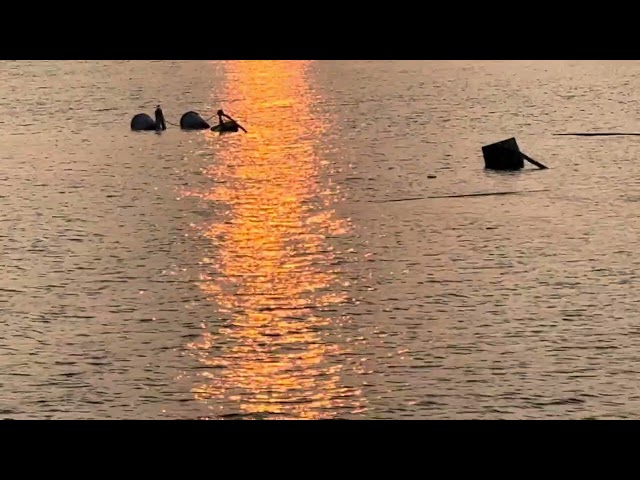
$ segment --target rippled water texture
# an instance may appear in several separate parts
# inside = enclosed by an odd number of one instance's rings
[[[232,419],[633,418],[639,405],[640,297],[635,288],[640,175],[638,137],[561,137],[552,134],[576,131],[640,131],[638,96],[640,62],[463,61],[7,62],[0,62],[0,245],[3,259],[0,285],[0,418]],[[522,151],[552,168],[500,175],[484,171],[481,146],[515,135]],[[249,133],[181,132],[176,126],[182,113],[194,109],[208,119],[220,107],[245,126]],[[130,133],[129,121],[137,111],[151,113],[160,102],[170,125],[164,133]],[[497,192],[525,192],[518,195],[454,196]]]

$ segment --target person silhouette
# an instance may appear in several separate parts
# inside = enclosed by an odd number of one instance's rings
[[[163,130],[163,131],[167,129],[166,126],[164,115],[160,105],[158,105],[155,111],[156,130]]]
[[[226,118],[230,120],[231,122],[236,123],[231,117],[224,113],[225,112],[221,109],[217,111],[217,113],[219,120],[219,125],[221,126],[225,123],[224,118]]]

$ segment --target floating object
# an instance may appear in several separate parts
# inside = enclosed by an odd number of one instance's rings
[[[569,133],[553,134],[556,136],[586,136],[590,137],[595,136],[640,136],[640,133],[626,133],[606,132],[601,133]]]
[[[427,176],[428,179],[433,179],[437,178],[436,175],[430,174],[428,175]]]
[[[149,115],[142,113],[137,114],[132,118],[130,126],[133,131],[155,131],[166,130],[166,126],[163,113],[159,105],[155,111],[155,121]]]
[[[240,128],[240,126],[234,121],[227,121],[225,122],[211,127],[211,131],[223,133],[232,132],[238,132]]]
[[[211,131],[215,131],[221,133],[219,134],[230,132],[237,132],[241,129],[246,133],[248,133],[246,129],[239,124],[238,122],[228,115],[221,109],[217,111],[217,113],[219,120],[219,124],[211,128]],[[224,121],[222,117],[226,117],[229,121]]]
[[[524,168],[524,159],[541,169],[547,169],[547,167],[521,152],[514,137],[487,146],[483,146],[482,149],[486,169],[506,171],[520,170]]]
[[[144,113],[140,113],[135,115],[131,121],[131,130],[138,131],[155,131],[157,126],[155,121],[148,115]]]
[[[189,111],[182,116],[180,120],[180,125],[181,129],[186,130],[202,130],[210,128],[210,124],[205,121],[198,113],[193,111]]]

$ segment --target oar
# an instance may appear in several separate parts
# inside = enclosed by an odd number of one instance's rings
[[[524,159],[528,161],[534,165],[541,169],[548,169],[548,167],[538,162],[522,152],[520,152],[524,158]]]
[[[233,122],[242,130],[246,133],[248,133],[246,129],[243,127],[235,120],[225,113],[224,112],[224,116],[225,116]]]

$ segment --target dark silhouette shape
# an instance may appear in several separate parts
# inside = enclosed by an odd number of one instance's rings
[[[133,131],[155,131],[166,130],[166,125],[163,112],[160,106],[158,106],[155,111],[155,121],[148,115],[144,113],[137,114],[132,118],[130,126]]]
[[[209,129],[210,125],[196,112],[192,111],[187,112],[181,117],[180,124],[181,129],[186,130],[198,130]]]
[[[510,138],[487,146],[483,146],[482,149],[486,169],[506,171],[510,171],[519,170],[524,168],[524,159],[541,169],[549,168],[538,162],[520,151],[515,138]]]
[[[140,113],[135,115],[131,121],[131,130],[138,131],[156,131],[156,122],[148,115],[144,113]]]
[[[210,129],[213,131],[219,132],[221,133],[236,132],[240,131],[238,125],[234,122],[229,121],[215,126]]]
[[[157,129],[162,130],[167,130],[163,112],[160,106],[161,105],[158,105],[155,111],[156,125]]]
[[[225,112],[221,109],[217,111],[217,115],[219,120],[219,123],[220,125],[224,123],[224,118],[228,118],[230,121],[234,121],[231,117],[224,113]]]
[[[483,156],[485,161],[485,168],[495,170],[518,170],[524,168],[524,160],[514,137],[497,143],[482,147]]]
[[[522,153],[523,158],[532,164],[536,166],[540,169],[548,169],[548,167],[533,159],[524,153]]]
[[[217,113],[219,121],[218,125],[211,127],[211,131],[216,131],[221,133],[232,132],[238,132],[239,129],[242,129],[246,134],[247,132],[245,128],[240,125],[232,118],[229,115],[225,114],[223,110],[218,110]],[[229,121],[225,121],[224,118],[230,119]]]

